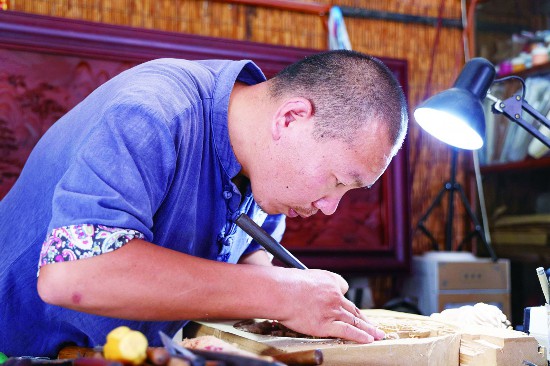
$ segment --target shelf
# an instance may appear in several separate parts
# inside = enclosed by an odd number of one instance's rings
[[[532,67],[518,72],[514,72],[504,75],[499,75],[498,78],[501,78],[511,76],[518,76],[524,79],[528,77],[531,77],[536,76],[540,74],[545,74],[550,73],[550,63],[543,63],[545,64],[537,65]]]
[[[529,157],[521,161],[501,163],[493,163],[481,166],[479,167],[482,174],[494,174],[499,173],[508,174],[512,174],[550,168],[550,156],[544,156],[544,157],[537,159]],[[520,77],[524,79],[542,74],[550,74],[550,62],[548,62],[519,72],[513,73],[503,76],[504,77],[512,75]]]
[[[498,258],[506,258],[512,261],[516,261],[524,263],[546,264],[550,263],[550,246],[530,245],[503,245],[493,244],[493,247]]]
[[[505,163],[485,165],[480,167],[481,174],[498,173],[515,173],[528,171],[532,170],[550,168],[550,157],[545,157],[537,159],[531,158],[522,161]]]

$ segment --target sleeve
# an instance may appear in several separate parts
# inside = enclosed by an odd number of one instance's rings
[[[161,118],[145,107],[125,104],[116,104],[100,115],[100,121],[96,127],[82,143],[70,166],[55,188],[52,209],[52,217],[48,230],[49,234],[55,229],[78,224],[102,225],[107,227],[131,229],[143,234],[146,240],[152,241],[153,216],[160,205],[172,180],[175,162],[175,151],[173,139],[167,125]]]
[[[131,240],[135,238],[143,239],[144,237],[142,233],[129,229],[108,227],[100,225],[81,224],[83,225],[72,225],[54,229],[44,242],[41,250],[39,262],[39,268],[47,264],[59,262],[71,261],[91,257],[112,251],[121,247]]]
[[[286,227],[286,216],[281,214],[279,215],[267,215],[265,220],[261,227],[276,240],[279,242],[281,241]],[[264,248],[253,239],[245,251],[243,255],[249,254],[253,252]]]

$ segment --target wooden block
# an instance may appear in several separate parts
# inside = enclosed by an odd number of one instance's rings
[[[415,365],[437,366],[441,365],[452,366],[458,366],[460,341],[460,335],[453,331],[452,327],[440,322],[425,317],[395,312],[382,310],[371,313],[372,317],[388,317],[413,320],[422,322],[433,329],[431,336],[426,338],[409,338],[378,341],[368,344],[345,343],[340,340],[332,339],[316,339],[281,337],[277,337],[255,334],[236,329],[232,325],[238,321],[232,321],[212,323],[202,322],[194,324],[188,329],[184,329],[184,337],[194,337],[202,335],[214,335],[245,350],[251,351],[261,355],[270,355],[316,349],[320,349],[323,354],[323,366],[360,365],[391,365],[402,364],[405,359],[408,364]]]
[[[507,366],[522,365],[524,361],[528,361],[535,365],[546,366],[547,362],[544,350],[539,350],[539,345],[535,338],[527,335],[525,333],[507,329],[501,329],[479,326],[466,326],[461,329],[460,366]]]
[[[521,332],[506,329],[457,324],[433,319],[425,316],[376,309],[362,311],[371,319],[380,323],[392,321],[398,324],[417,324],[420,328],[431,330],[425,338],[407,338],[378,341],[367,345],[344,342],[333,339],[312,339],[268,336],[250,333],[234,328],[236,320],[216,323],[202,322],[191,323],[189,329],[184,329],[184,337],[194,337],[202,335],[213,335],[246,350],[261,355],[271,356],[282,353],[319,349],[323,352],[324,366],[357,365],[377,365],[386,366],[407,364],[414,365],[438,366],[442,365],[451,366],[520,366],[524,360],[540,366],[547,366],[544,351],[540,351],[536,339]]]

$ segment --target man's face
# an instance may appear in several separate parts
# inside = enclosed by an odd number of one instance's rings
[[[386,142],[388,138],[381,128],[370,131],[358,131],[357,138],[358,143],[353,146],[339,140],[315,141],[311,135],[312,127],[310,123],[294,129],[277,142],[270,156],[251,178],[252,187],[256,201],[265,212],[272,214],[282,213],[290,217],[308,217],[319,211],[329,216],[334,213],[343,195],[351,189],[364,188],[372,185],[386,169],[393,156],[393,146]]]

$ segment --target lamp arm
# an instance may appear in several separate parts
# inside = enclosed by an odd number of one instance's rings
[[[524,99],[519,95],[515,95],[503,101],[490,94],[487,94],[487,98],[495,102],[492,107],[493,113],[497,113],[505,115],[510,121],[517,123],[545,145],[550,148],[550,139],[539,131],[537,128],[523,119],[521,114],[523,109],[534,118],[546,127],[550,129],[550,122],[546,117],[536,110]]]

